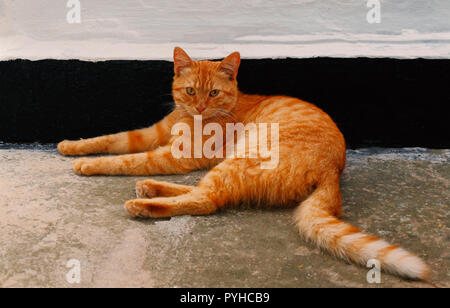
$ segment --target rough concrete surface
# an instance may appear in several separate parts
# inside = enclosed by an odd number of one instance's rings
[[[425,283],[407,281],[384,273],[380,284],[368,284],[366,280],[367,269],[340,261],[301,240],[291,221],[292,210],[274,210],[250,209],[221,211],[211,216],[194,217],[186,216],[160,220],[143,220],[129,217],[123,208],[124,201],[134,198],[134,187],[137,177],[79,177],[71,171],[71,159],[58,155],[54,146],[14,146],[0,145],[0,287],[429,287]],[[450,204],[450,150],[415,149],[368,149],[348,151],[348,163],[342,182],[345,215],[344,219],[367,231],[404,247],[424,258],[433,270],[433,281],[443,287],[450,287]],[[71,258],[81,261],[81,284],[69,284],[66,279],[67,263]],[[152,177],[179,183],[195,183],[202,177],[201,171],[186,175]]]

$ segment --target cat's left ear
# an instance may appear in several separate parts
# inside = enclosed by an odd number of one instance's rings
[[[233,52],[233,53],[229,55],[223,60],[222,61],[219,67],[219,71],[223,72],[224,73],[229,77],[230,81],[235,80],[237,76],[239,67],[240,65],[240,56],[239,52]]]
[[[192,61],[191,59],[184,50],[179,47],[175,47],[174,52],[174,66],[175,76],[179,76],[184,69],[188,68],[192,65]]]

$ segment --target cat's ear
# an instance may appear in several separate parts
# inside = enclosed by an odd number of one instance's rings
[[[179,76],[184,69],[188,68],[192,65],[192,61],[191,59],[184,50],[179,47],[175,47],[174,50],[174,66],[175,76]]]
[[[229,55],[223,60],[222,61],[219,67],[219,71],[224,73],[228,76],[231,81],[237,78],[238,71],[240,64],[240,56],[239,52],[233,52],[233,53]]]

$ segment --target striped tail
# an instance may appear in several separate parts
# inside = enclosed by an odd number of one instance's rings
[[[338,219],[328,210],[335,207],[336,199],[332,192],[336,190],[326,186],[319,186],[319,188],[312,194],[296,209],[294,218],[297,226],[303,236],[307,239],[311,240],[320,247],[327,250],[338,257],[366,266],[369,259],[376,259],[380,262],[382,270],[405,278],[419,280],[428,280],[430,276],[430,271],[428,267],[421,259],[401,248],[390,244],[376,237],[364,234],[358,229],[345,222]]]

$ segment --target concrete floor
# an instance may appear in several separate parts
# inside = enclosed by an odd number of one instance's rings
[[[0,144],[0,287],[265,287],[429,287],[426,283],[405,281],[384,273],[380,285],[368,284],[366,280],[367,269],[344,263],[306,243],[301,240],[292,224],[290,210],[230,210],[203,217],[178,217],[162,220],[142,220],[129,217],[123,208],[123,202],[134,197],[134,184],[139,177],[79,177],[71,171],[71,158],[60,157],[53,146],[12,146]],[[443,287],[450,287],[450,150],[403,149],[399,150],[372,149],[348,152],[348,165],[342,181],[345,215],[344,219],[369,232],[401,245],[424,258],[433,270],[433,281]],[[69,284],[66,279],[67,263],[71,258],[81,261],[81,284]],[[195,183],[201,178],[202,173],[198,172],[189,175],[154,177],[179,183]]]

